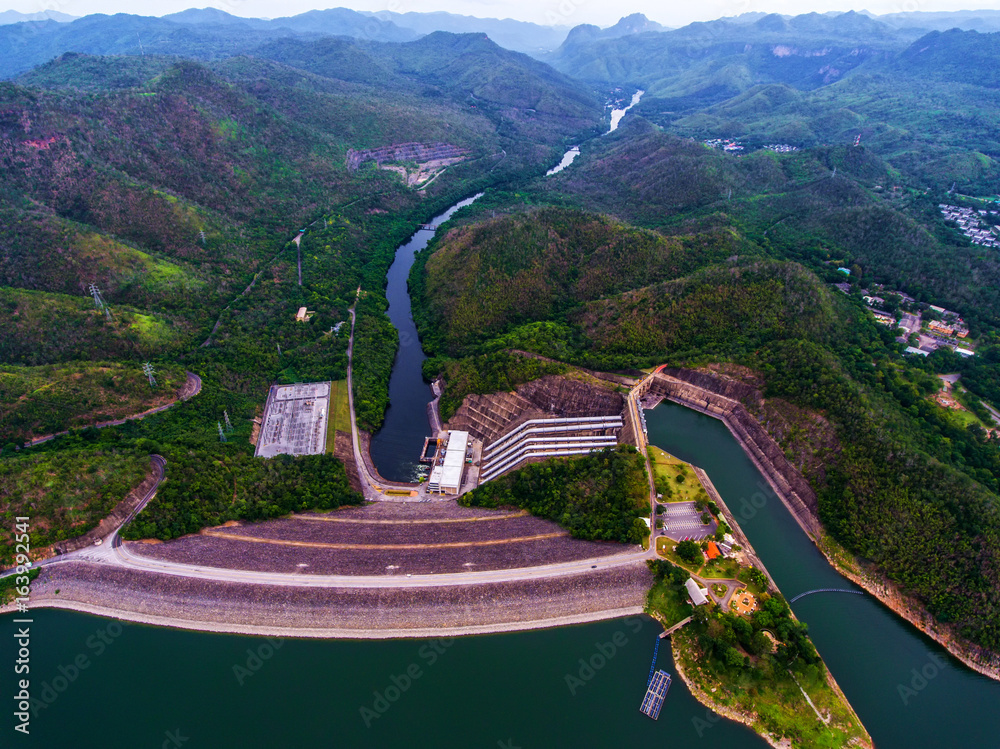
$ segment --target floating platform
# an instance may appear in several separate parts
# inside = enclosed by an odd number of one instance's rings
[[[663,703],[671,683],[671,675],[662,670],[658,670],[654,675],[648,686],[647,691],[642,703],[640,710],[641,712],[654,720],[658,719]]]

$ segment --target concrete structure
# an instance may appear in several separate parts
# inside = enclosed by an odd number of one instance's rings
[[[279,454],[301,455],[322,454],[326,449],[330,388],[330,382],[302,383],[271,387],[255,452],[256,457],[273,457]]]
[[[480,473],[480,482],[485,482],[498,477],[532,459],[579,455],[617,445],[618,441],[617,434],[624,424],[620,415],[609,416],[532,419],[522,423],[502,436],[484,449],[482,467]]]
[[[448,440],[444,455],[432,469],[428,482],[428,491],[441,494],[458,494],[461,489],[466,461],[467,449],[469,445],[469,432],[455,430],[448,433]]]
[[[693,604],[697,606],[703,605],[707,603],[708,599],[705,591],[698,586],[694,579],[689,577],[685,583],[685,587]]]

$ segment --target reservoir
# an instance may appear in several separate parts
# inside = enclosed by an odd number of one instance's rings
[[[173,731],[189,739],[185,747],[377,747],[398,745],[402,736],[424,747],[617,747],[638,742],[666,742],[675,747],[725,746],[734,749],[767,746],[748,729],[708,714],[675,678],[658,722],[639,714],[658,626],[644,617],[542,631],[431,641],[285,641],[160,629],[60,611],[33,611],[31,676],[33,696],[47,704],[31,722],[31,739],[19,743],[34,747],[161,747]],[[793,606],[879,748],[998,746],[1000,684],[975,674],[871,597],[817,593]],[[646,414],[651,442],[706,469],[788,598],[811,588],[853,586],[837,574],[814,548],[720,421],[666,402]],[[14,637],[0,638],[3,685],[11,685]],[[674,674],[669,648],[661,647],[657,666]],[[612,652],[608,644],[619,633],[627,641]],[[10,615],[2,620],[5,634],[15,629]]]

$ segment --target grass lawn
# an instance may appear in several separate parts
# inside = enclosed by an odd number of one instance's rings
[[[650,445],[648,450],[656,482],[657,492],[663,495],[663,501],[670,502],[693,501],[700,501],[708,502],[709,498],[690,465],[671,455],[660,448]]]
[[[331,382],[330,408],[327,435],[327,453],[334,453],[336,431],[351,432],[349,403],[346,379]]]
[[[666,628],[670,627],[688,617],[693,613],[693,606],[688,602],[685,589],[671,585],[670,580],[663,580],[654,584],[647,596],[647,604],[646,608],[649,613],[657,615]]]
[[[703,560],[692,564],[682,559],[674,553],[673,548],[677,542],[663,537],[657,537],[657,552],[659,556],[683,568],[691,573],[707,579],[740,579],[738,575],[741,569],[735,559],[722,558],[711,562]]]
[[[747,588],[755,597],[759,598],[767,589],[762,588],[751,581],[749,569],[743,568],[736,577],[745,584],[746,584]]]

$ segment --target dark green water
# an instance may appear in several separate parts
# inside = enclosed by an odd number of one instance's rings
[[[387,273],[386,296],[389,303],[387,314],[398,333],[399,345],[391,373],[388,388],[390,404],[386,412],[383,427],[372,437],[370,451],[373,462],[382,476],[392,481],[417,482],[419,459],[425,437],[433,436],[426,407],[433,397],[430,385],[423,379],[422,366],[425,359],[412,313],[411,301],[408,291],[408,278],[417,253],[423,250],[435,235],[433,230],[421,229],[397,249],[393,263]],[[479,194],[459,202],[431,220],[428,224],[436,227],[448,221],[455,212],[479,199]]]
[[[13,732],[13,616],[0,619],[0,673],[8,708],[0,728],[1,747],[395,747],[617,747],[642,743],[674,747],[763,747],[764,743],[744,727],[710,717],[675,679],[658,723],[638,714],[658,626],[644,617],[538,632],[432,641],[344,642],[284,641],[276,648],[266,639],[195,633],[126,624],[66,612],[36,611],[32,628],[32,696],[51,701],[32,721],[30,738]],[[1000,747],[1000,685],[974,674],[871,598],[839,594],[818,594],[794,604],[797,615],[809,623],[815,643],[880,747]],[[850,587],[814,549],[720,422],[668,403],[646,414],[653,443],[705,468],[736,513],[774,577],[788,596],[817,587]],[[571,692],[565,676],[580,678],[581,658],[598,667]],[[408,670],[416,676],[398,696],[390,690]],[[70,682],[65,675],[79,655],[87,664]],[[622,643],[611,657],[602,656],[598,645],[616,641]],[[668,647],[660,649],[659,666],[673,672]],[[937,672],[921,684],[912,672],[927,668]],[[361,708],[383,712],[366,723]],[[247,648],[271,656],[254,662]],[[931,669],[933,655],[947,665]],[[376,703],[375,692],[395,700]],[[902,697],[899,685],[915,690]],[[62,689],[46,693],[45,684]]]
[[[841,594],[818,594],[801,599],[792,606],[797,616],[808,624],[816,646],[880,749],[926,747],[1000,747],[1000,684],[970,670],[873,598]],[[720,421],[674,404],[666,403],[646,414],[650,442],[705,469],[740,523],[784,595],[789,599],[804,591],[820,588],[856,588],[832,568],[811,543]]]
[[[42,610],[34,615],[32,660],[35,696],[82,652],[90,663],[32,722],[30,740],[12,733],[10,717],[0,729],[4,746],[59,747],[162,747],[174,730],[189,739],[183,747],[480,747],[613,747],[628,742],[660,741],[667,737],[691,747],[700,739],[690,716],[708,717],[678,681],[674,684],[657,724],[638,713],[658,626],[644,617],[538,632],[434,641],[345,642],[283,641],[174,631],[134,625],[121,626],[106,619]],[[731,747],[760,747],[764,744],[742,726],[720,723],[703,732]],[[247,667],[248,649],[269,648],[272,641],[281,644],[267,660],[251,663],[240,684],[232,666]],[[9,675],[11,623],[4,620],[3,667]],[[409,671],[417,675],[406,690],[396,694],[393,680]],[[600,666],[580,679],[580,658]],[[660,667],[672,669],[668,649],[660,650]],[[580,680],[572,694],[565,678],[569,673]],[[374,692],[387,695],[393,702],[377,703]],[[99,655],[101,631],[110,642]],[[372,709],[367,725],[360,708]]]

